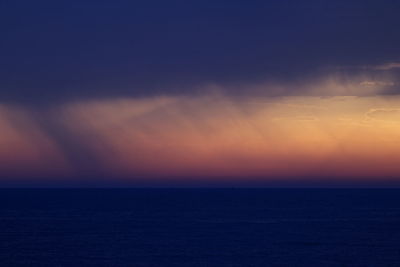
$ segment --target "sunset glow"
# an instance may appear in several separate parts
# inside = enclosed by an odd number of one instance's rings
[[[68,102],[54,107],[34,116],[25,111],[4,106],[1,113],[2,143],[0,160],[8,174],[21,175],[19,168],[10,170],[6,167],[20,165],[22,169],[40,174],[52,169],[56,163],[58,175],[75,174],[100,174],[135,179],[134,177],[181,177],[186,180],[190,177],[219,177],[268,179],[280,177],[358,177],[366,179],[385,177],[397,177],[400,173],[400,167],[397,163],[397,156],[400,149],[400,97],[376,94],[388,83],[371,82],[343,84],[334,84],[328,81],[320,89],[320,96],[316,96],[316,89],[304,90],[303,96],[251,96],[238,98],[221,93],[217,93],[201,96],[166,96],[142,98],[122,98]],[[360,94],[351,96],[336,95],[339,90]],[[373,85],[375,94],[362,94],[362,88],[370,90]],[[17,117],[19,124],[14,124]]]
[[[5,181],[60,181],[73,181],[79,186],[87,181],[96,185],[104,180],[127,182],[134,186],[140,180],[153,182],[175,180],[174,186],[187,181],[287,181],[307,179],[322,181],[400,181],[400,166],[397,162],[400,152],[400,48],[398,5],[395,1],[291,1],[193,1],[164,2],[108,1],[62,1],[38,3],[30,1],[6,1],[0,8],[4,35],[0,44],[0,185]]]

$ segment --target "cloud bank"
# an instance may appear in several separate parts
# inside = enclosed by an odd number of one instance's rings
[[[118,177],[127,181],[173,177],[180,179],[242,179],[251,178],[265,180],[283,177],[315,177],[375,179],[382,177],[396,177],[400,175],[400,168],[396,161],[400,148],[398,137],[400,133],[400,97],[386,94],[387,89],[396,85],[393,81],[356,78],[350,81],[335,77],[327,79],[319,79],[309,84],[300,84],[298,89],[303,95],[230,95],[225,93],[223,86],[208,86],[204,88],[205,94],[135,98],[131,97],[98,99],[86,99],[71,101],[41,109],[3,105],[0,110],[0,169],[2,177],[19,177],[27,174],[46,177],[87,177],[91,176]],[[255,86],[258,91],[293,90],[284,87],[263,83]]]

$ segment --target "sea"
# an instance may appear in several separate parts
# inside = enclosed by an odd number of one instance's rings
[[[295,188],[291,189],[265,188],[208,188],[58,189],[37,189],[0,189],[0,266],[299,266],[400,266],[400,189],[313,189]]]

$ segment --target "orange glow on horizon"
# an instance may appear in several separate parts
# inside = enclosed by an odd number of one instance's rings
[[[382,177],[400,177],[400,165],[396,162],[400,154],[400,97],[379,95],[379,86],[387,86],[390,82],[354,82],[345,86],[329,81],[311,87],[303,96],[267,97],[230,97],[223,94],[210,94],[202,97],[193,96],[141,98],[121,98],[68,102],[50,109],[38,116],[20,108],[3,105],[0,110],[0,174],[19,174],[23,173],[63,175],[89,173],[113,176],[132,177],[263,177],[267,178],[286,177],[351,177],[363,179],[374,179]],[[337,96],[337,92],[359,92],[358,96]],[[318,96],[315,87],[325,94]],[[367,88],[368,95],[363,94],[363,88]]]
[[[395,176],[400,173],[396,158],[400,151],[400,121],[395,113],[400,105],[400,98],[376,97],[308,97],[256,98],[238,102],[224,97],[185,98],[144,100],[127,99],[121,100],[79,103],[65,107],[64,114],[68,127],[83,138],[89,149],[95,151],[107,171],[124,175],[135,174],[155,176],[268,176],[289,176],[322,175],[366,177]],[[138,112],[136,107],[146,103],[149,107],[145,112]]]

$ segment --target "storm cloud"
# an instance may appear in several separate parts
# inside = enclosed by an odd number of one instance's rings
[[[206,86],[215,84],[229,90],[226,94],[239,95],[259,94],[249,84],[271,83],[280,84],[290,84],[282,94],[303,94],[296,87],[296,83],[302,83],[337,72],[342,76],[366,73],[370,76],[387,76],[398,77],[400,42],[398,31],[400,19],[397,13],[400,4],[394,1],[291,1],[195,1],[43,1],[35,2],[24,0],[20,1],[1,1],[0,6],[0,29],[2,33],[0,45],[0,102],[43,105],[85,98],[132,97],[147,97],[163,95],[184,95],[203,94]],[[277,94],[270,85],[272,92],[264,89],[263,94]],[[392,93],[399,93],[398,87],[393,87]]]

